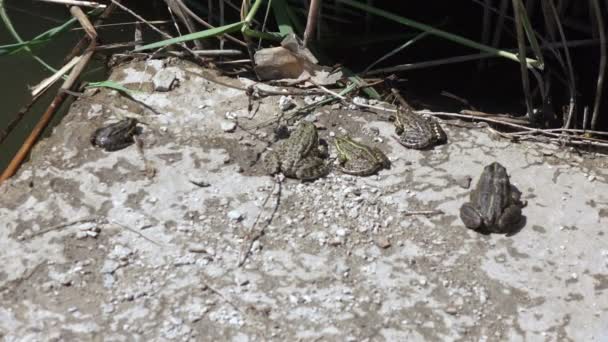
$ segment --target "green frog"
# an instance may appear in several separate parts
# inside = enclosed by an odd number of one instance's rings
[[[515,231],[522,219],[522,213],[521,209],[524,205],[520,200],[521,193],[510,183],[506,169],[499,162],[494,162],[485,167],[475,188],[470,195],[470,202],[464,203],[460,209],[460,217],[466,227],[483,232],[496,233],[509,233]]]
[[[390,168],[390,162],[386,155],[379,149],[375,147],[371,147],[355,141],[348,136],[336,137],[335,141],[335,145],[338,152],[338,158],[341,166],[340,170],[345,173],[360,176],[368,176],[373,174],[384,168]]]
[[[422,116],[413,112],[412,108],[402,108],[397,111],[394,122],[395,128],[395,132],[398,136],[397,141],[402,145],[408,148],[417,149],[427,149],[439,144],[445,143],[447,139],[446,133],[435,119]]]
[[[92,145],[100,147],[107,151],[114,151],[122,149],[134,143],[134,136],[136,133],[138,120],[131,118],[129,118],[98,129],[93,133],[90,139]]]
[[[275,174],[281,172],[287,177],[303,180],[313,180],[321,177],[325,175],[330,171],[329,167],[321,157],[321,153],[319,149],[319,142],[317,130],[314,123],[301,121],[289,138],[279,141],[274,149],[266,154],[263,159],[264,167],[270,174]]]

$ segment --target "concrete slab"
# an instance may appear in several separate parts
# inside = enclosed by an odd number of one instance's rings
[[[345,131],[371,142],[363,132],[378,130],[381,142],[374,143],[389,154],[394,166],[376,176],[362,178],[333,173],[310,184],[286,179],[280,187],[260,170],[258,159],[272,135],[272,129],[246,132],[242,128],[274,117],[279,110],[279,97],[264,98],[254,118],[249,120],[246,95],[238,90],[216,85],[184,71],[200,71],[184,61],[128,63],[114,71],[111,79],[140,90],[134,97],[154,108],[157,114],[113,92],[104,91],[76,102],[53,136],[41,142],[16,177],[0,186],[0,334],[6,341],[55,340],[161,341],[170,340],[434,341],[608,341],[608,177],[606,156],[538,143],[510,143],[484,130],[446,125],[450,143],[429,151],[406,150],[390,138],[394,128],[379,115],[327,106],[315,111],[322,138]],[[504,164],[529,205],[523,210],[527,225],[513,236],[479,234],[463,227],[457,211],[470,192],[461,181],[470,175],[474,186],[483,167],[494,160]],[[143,157],[136,145],[110,154],[90,146],[88,139],[95,128],[128,114],[142,120]],[[236,267],[257,216],[262,215],[255,229],[262,228],[276,207],[276,213],[243,267]],[[162,69],[173,71],[180,85],[167,92],[152,92],[152,77]],[[237,118],[241,129],[226,133],[221,124]],[[444,215],[424,216],[407,214],[419,210],[442,210]]]

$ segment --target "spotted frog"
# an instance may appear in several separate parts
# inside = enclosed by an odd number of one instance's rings
[[[319,142],[317,130],[313,123],[307,122],[300,122],[294,132],[286,139],[279,141],[273,150],[268,152],[263,158],[264,168],[271,174],[275,174],[281,172],[287,177],[303,180],[313,180],[321,177],[325,175],[329,172],[330,168],[321,157],[321,153],[319,149]]]
[[[396,113],[394,122],[395,128],[395,132],[398,136],[397,141],[402,145],[408,148],[417,149],[426,149],[447,142],[447,136],[445,132],[435,119],[425,117],[419,114],[413,112],[412,108],[400,108]]]
[[[390,162],[386,155],[379,149],[375,147],[371,147],[353,140],[348,136],[336,137],[335,141],[335,145],[338,152],[338,157],[340,164],[340,170],[345,173],[360,176],[368,176],[373,174],[384,168],[390,168]]]

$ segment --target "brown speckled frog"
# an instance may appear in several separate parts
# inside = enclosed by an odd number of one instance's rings
[[[506,169],[499,162],[494,162],[485,167],[475,188],[470,195],[470,202],[464,203],[460,209],[460,217],[466,227],[483,232],[494,233],[509,233],[516,230],[522,219],[522,213],[521,209],[524,205],[520,200],[520,192],[511,185]]]

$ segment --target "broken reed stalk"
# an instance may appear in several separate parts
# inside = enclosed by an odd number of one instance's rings
[[[198,16],[191,10],[180,0],[178,3],[184,11],[187,14],[193,19],[205,27],[209,28],[210,29],[215,28],[215,26],[213,26]],[[239,45],[246,47],[247,45],[246,43],[228,34],[224,34],[225,38]],[[218,38],[220,37],[222,36],[218,36]]]
[[[86,33],[80,40],[72,49],[70,53],[64,58],[64,63],[66,63],[73,58],[78,55],[86,44],[90,41],[89,37]],[[110,3],[94,23],[94,27],[99,27],[101,23],[111,15],[114,10],[117,6],[113,3]],[[123,0],[117,0],[118,3]]]
[[[89,46],[78,62],[60,88],[58,93],[38,122],[17,153],[4,171],[0,176],[0,184],[15,174],[21,164],[31,150],[35,143],[67,96],[62,90],[70,90],[76,82],[78,78],[90,60],[94,52],[97,42],[97,34],[93,26],[88,19],[86,15],[79,7],[74,6],[70,8],[71,14],[77,18],[89,36],[90,40]]]
[[[527,110],[529,116],[533,116],[533,110],[532,97],[530,92],[530,88],[528,72],[528,67],[526,61],[526,48],[522,15],[525,15],[522,3],[518,0],[513,0],[512,2],[515,21],[516,35],[518,46],[518,56],[520,64],[520,69],[522,81],[522,86],[524,94]]]
[[[176,31],[181,35],[178,24],[173,17],[173,13],[184,25],[190,34],[196,32],[195,26],[193,22],[189,16],[187,16],[181,5],[179,0],[164,0],[168,7],[168,10],[174,22],[176,27]],[[205,49],[201,41],[197,39],[198,40],[193,40],[194,46],[195,44],[196,49],[200,50]]]
[[[39,0],[39,1],[69,5],[79,6],[83,7],[100,8],[107,8],[106,5],[91,1],[71,0]]]
[[[567,42],[557,9],[552,1],[543,1],[541,4],[543,9],[543,13],[545,13],[545,20],[548,24],[550,22],[554,24],[554,30],[548,30],[551,34],[555,29],[559,35],[566,61],[564,66],[561,60],[560,55],[556,50],[554,53],[564,68],[567,68],[568,86],[570,95],[568,111],[568,119],[564,127],[565,128],[571,128],[571,121],[576,105],[576,82],[574,74],[574,69],[572,65],[572,61],[569,50],[567,46]]]
[[[0,177],[0,184],[4,182],[7,179],[13,176],[33,146],[39,136],[50,121],[56,111],[61,105],[67,96],[67,93],[59,92],[53,100],[26,140],[11,161]]]
[[[591,130],[595,130],[597,126],[601,102],[604,78],[607,61],[606,50],[607,46],[606,41],[606,37],[604,24],[600,6],[598,0],[591,0],[592,6],[590,6],[595,16],[595,20],[597,23],[597,28],[599,35],[601,48],[600,49],[601,56],[600,57],[600,64],[598,72],[598,76],[596,89],[596,93],[591,122]]]
[[[315,30],[318,18],[319,9],[320,5],[320,0],[312,0],[310,4],[307,18],[307,22],[303,37],[303,44],[305,48],[313,35]]]

